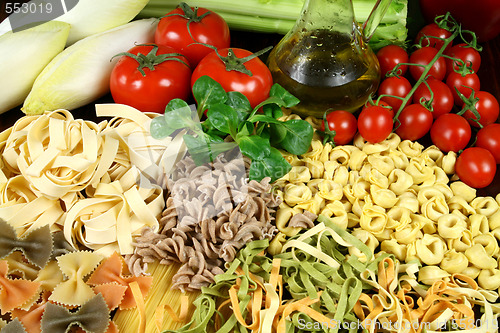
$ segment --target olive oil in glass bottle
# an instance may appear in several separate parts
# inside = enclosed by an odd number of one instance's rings
[[[322,117],[325,112],[339,109],[354,112],[366,102],[369,96],[377,90],[380,79],[380,69],[377,58],[367,43],[392,0],[379,0],[365,23],[362,27],[355,21],[352,0],[305,0],[301,15],[291,30],[274,48],[268,58],[268,65],[275,81],[300,99],[300,103],[291,110],[302,116]]]

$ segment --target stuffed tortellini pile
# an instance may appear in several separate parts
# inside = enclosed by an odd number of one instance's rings
[[[302,156],[284,155],[293,167],[290,173],[277,181],[283,200],[276,214],[276,224],[280,232],[272,242],[274,251],[279,252],[279,246],[288,237],[294,236],[298,231],[288,226],[290,219],[295,215],[308,211],[315,214],[329,216],[340,228],[348,228],[374,252],[384,251],[395,255],[397,259],[406,262],[418,259],[424,266],[419,275],[420,282],[431,284],[435,280],[459,272],[477,280],[482,288],[493,290],[500,288],[500,255],[498,243],[500,236],[500,220],[499,197],[477,197],[474,189],[459,181],[453,173],[457,155],[453,152],[444,153],[434,146],[426,148],[418,142],[402,141],[396,134],[392,134],[384,141],[377,144],[367,143],[358,135],[352,145],[333,147],[329,144],[324,145],[318,140],[313,140],[310,150]],[[363,259],[363,254],[351,249],[349,253]]]

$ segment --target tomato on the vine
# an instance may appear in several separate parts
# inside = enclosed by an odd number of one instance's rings
[[[454,46],[444,52],[447,56],[462,60],[466,66],[471,65],[474,72],[477,73],[480,67],[481,61],[481,57],[479,52],[475,48],[471,47],[464,43],[454,45]],[[457,61],[447,58],[445,60],[448,75],[456,69],[458,69]]]
[[[424,83],[421,83],[414,92],[413,99],[416,103],[422,100],[431,101],[431,90],[433,94],[433,99],[431,103],[432,109],[433,109],[432,114],[435,119],[444,114],[448,113],[452,110],[454,103],[453,95],[450,89],[444,82],[437,80],[433,78],[428,78],[427,82],[428,86]]]
[[[274,80],[269,69],[258,57],[264,50],[254,53],[244,49],[236,48],[219,49],[218,52],[213,51],[203,58],[193,72],[191,79],[191,86],[202,76],[207,75],[219,83],[227,92],[232,91],[238,91],[247,97],[252,107],[255,107],[269,97],[269,93]]]
[[[392,118],[394,118],[395,112],[393,108],[386,102],[382,100],[377,100],[379,101],[373,101],[373,103],[367,102],[363,105],[362,110],[365,109],[370,106],[374,106],[373,105],[385,107],[390,113]]]
[[[439,27],[439,25],[435,23],[430,23],[422,28],[418,33],[415,39],[416,44],[420,43],[420,44],[425,47],[429,46],[439,50],[444,44],[443,39],[449,38],[452,34],[449,30]],[[451,42],[448,46],[449,47],[451,46]],[[439,38],[433,38],[437,36]]]
[[[473,88],[474,91],[480,91],[480,82],[479,78],[476,73],[471,73],[463,75],[457,72],[453,71],[448,76],[446,79],[446,83],[450,89],[453,95],[454,101],[456,105],[462,106],[464,103],[456,91],[455,88],[468,99],[471,94]]]
[[[404,140],[410,140],[414,141],[419,139],[429,132],[433,122],[433,117],[431,112],[420,104],[412,104],[407,106],[403,109],[398,117],[400,124],[396,129],[396,133]]]
[[[411,91],[412,87],[409,81],[405,77],[401,76],[398,77],[394,76],[384,79],[380,84],[378,90],[378,95],[391,95],[401,97],[403,98],[407,96],[410,91]],[[385,102],[392,107],[395,113],[399,109],[402,103],[402,99],[387,96],[383,96],[380,100]],[[411,96],[409,102],[407,103],[411,103]]]
[[[409,59],[410,63],[427,66],[429,64],[439,51],[431,46],[419,48],[411,54]],[[428,75],[432,76],[438,80],[442,81],[445,77],[446,73],[446,64],[444,58],[440,57],[432,64],[430,71],[429,69]],[[418,80],[424,72],[424,68],[420,66],[410,66],[409,70],[412,77],[416,80]]]
[[[357,131],[357,122],[356,118],[352,113],[342,110],[331,111],[326,117],[326,121],[330,131],[335,131],[335,135],[333,138],[334,143],[337,145],[344,145],[352,141]],[[321,124],[321,131],[325,131],[324,121]]]
[[[491,184],[495,176],[497,164],[492,154],[486,149],[479,147],[471,147],[464,150],[458,157],[455,166],[456,173],[462,182],[474,188],[483,188]]]
[[[389,110],[381,106],[370,106],[365,109],[361,111],[358,117],[358,130],[361,136],[367,141],[371,143],[377,143],[382,141],[386,139],[392,131],[393,127],[393,119]]]
[[[457,152],[464,149],[467,145],[471,137],[471,128],[468,122],[462,116],[452,113],[446,113],[437,118],[432,125],[430,132],[432,142],[441,150],[445,152],[453,151]]]
[[[486,126],[479,130],[476,136],[476,141],[475,146],[487,149],[493,155],[497,164],[500,163],[500,123],[493,123]]]
[[[163,113],[167,104],[174,98],[187,99],[191,91],[190,86],[191,70],[188,60],[171,47],[151,45],[139,45],[134,47],[127,52],[118,54],[122,56],[113,68],[110,78],[110,91],[115,102],[132,106],[143,112],[152,112]],[[154,65],[152,70],[149,66]]]
[[[488,92],[484,91],[475,91],[474,97],[480,99],[476,102],[475,107],[478,112],[480,116],[479,122],[482,126],[486,126],[493,123],[498,119],[500,111],[499,103],[493,95]],[[462,115],[467,119],[471,125],[475,127],[479,127],[476,120],[477,119],[473,112],[469,109]]]
[[[391,71],[399,64],[404,63],[408,63],[409,59],[407,52],[401,47],[397,45],[392,44],[384,47],[380,49],[377,53],[377,57],[380,65],[381,73],[382,78],[385,78],[386,73]],[[406,65],[402,65],[398,67],[401,71],[398,75],[403,75],[407,72],[408,66]]]
[[[226,48],[230,46],[230,30],[225,20],[218,14],[205,8],[190,7],[186,4],[182,2],[177,8],[171,11],[160,20],[155,32],[155,44],[171,46],[176,49],[186,57],[194,68],[202,58],[212,51],[212,49],[199,43],[208,44],[218,49],[222,48]]]

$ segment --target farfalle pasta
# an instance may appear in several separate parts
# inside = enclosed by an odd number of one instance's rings
[[[57,262],[61,271],[65,275],[66,279],[55,287],[49,299],[52,301],[72,306],[78,306],[83,304],[89,300],[95,295],[90,286],[86,284],[85,278],[96,268],[103,258],[103,257],[95,253],[81,251],[83,252],[75,252],[66,254],[58,257]]]

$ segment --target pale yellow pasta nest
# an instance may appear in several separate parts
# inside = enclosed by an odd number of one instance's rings
[[[142,113],[135,109],[122,105],[109,104],[96,106],[98,116],[116,117],[112,120],[98,123],[74,118],[69,111],[59,110],[38,116],[26,116],[21,118],[10,128],[0,134],[0,218],[9,222],[20,236],[35,228],[48,224],[52,231],[63,230],[66,238],[75,248],[88,248],[108,255],[116,251],[125,254],[133,253],[132,236],[138,235],[143,227],[158,228],[158,218],[164,207],[163,190],[158,181],[184,153],[181,136],[174,137],[175,145],[170,137],[163,140],[154,140],[149,134],[149,123],[154,115]]]
[[[334,148],[329,144],[324,145],[317,139],[313,140],[310,150],[301,157],[283,153],[292,166],[291,171],[276,183],[281,187],[283,202],[276,213],[276,225],[280,232],[272,242],[276,253],[287,238],[298,233],[288,226],[291,217],[306,210],[318,215],[326,215],[343,228],[350,228],[354,234],[374,251],[379,249],[393,254],[401,261],[406,262],[417,259],[425,266],[434,268],[425,270],[419,279],[426,283],[430,283],[439,278],[460,272],[476,279],[481,287],[491,290],[500,288],[500,253],[498,243],[500,239],[500,197],[476,197],[476,190],[459,181],[453,173],[457,155],[453,152],[443,153],[435,145],[426,148],[417,142],[403,141],[395,134],[391,134],[385,141],[377,144],[366,143],[359,135],[354,140],[353,145],[338,146]],[[362,254],[350,249],[351,255],[356,255],[362,259]]]

